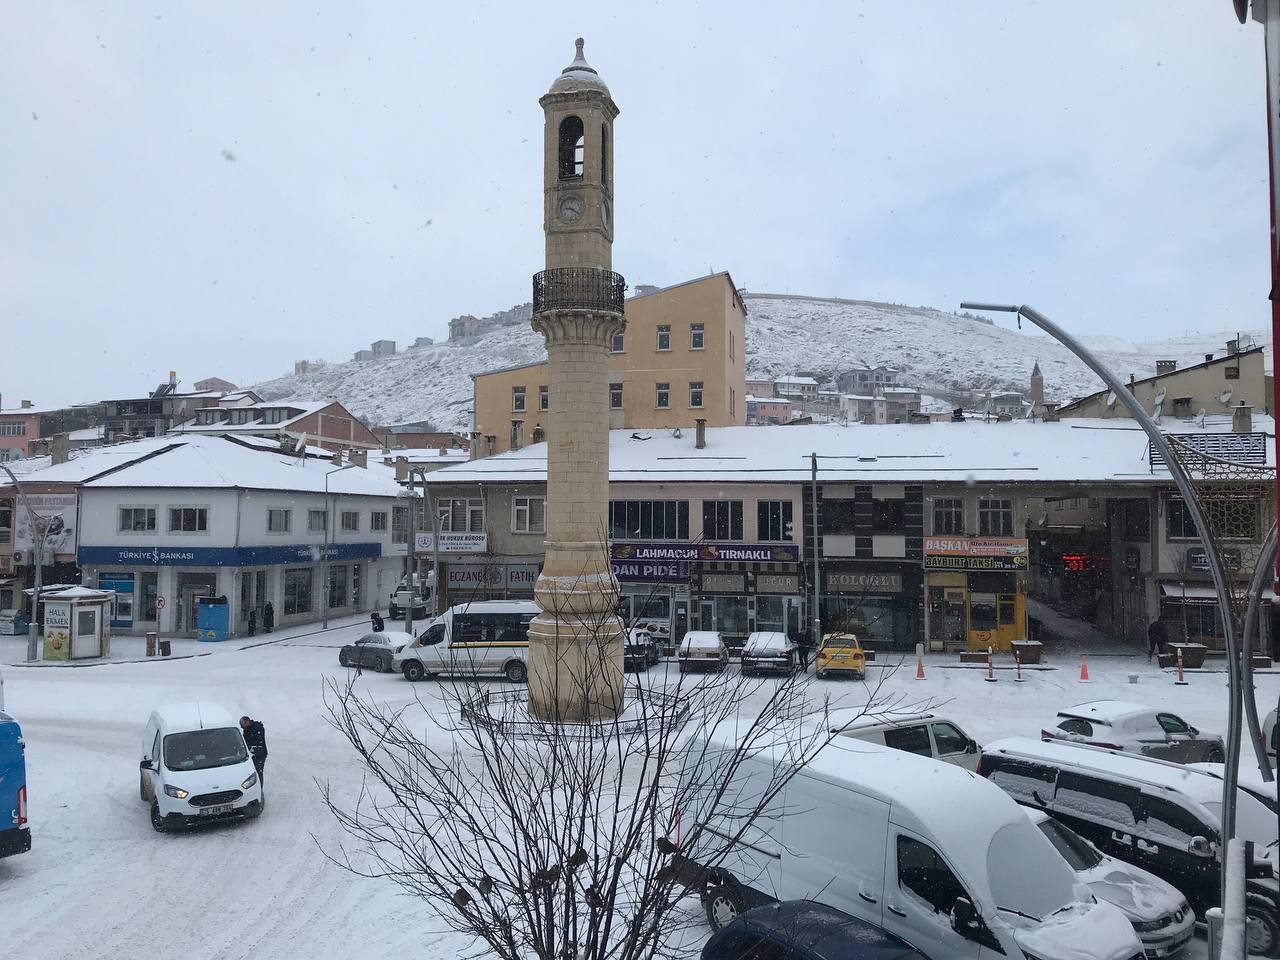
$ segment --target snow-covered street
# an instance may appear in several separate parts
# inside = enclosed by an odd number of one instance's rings
[[[317,780],[330,780],[340,792],[358,782],[361,773],[346,745],[323,719],[323,682],[347,675],[337,664],[337,648],[366,629],[362,623],[282,638],[264,645],[180,660],[106,664],[82,669],[4,667],[8,709],[22,722],[27,742],[33,852],[0,862],[0,887],[5,893],[5,942],[10,954],[34,960],[82,955],[87,942],[96,956],[164,955],[213,960],[286,955],[326,958],[456,956],[466,945],[436,922],[430,911],[383,883],[355,879],[327,862],[318,846],[334,848],[341,835],[321,801]],[[267,809],[257,821],[177,834],[154,834],[138,794],[137,766],[146,714],[158,703],[200,697],[264,720],[268,730]],[[958,669],[930,659],[922,683],[906,667],[892,674],[882,691],[915,701],[927,697],[981,741],[1011,734],[1034,734],[1055,708],[1087,699],[1116,696],[1166,706],[1206,729],[1223,728],[1225,674],[1198,672],[1184,689],[1143,660],[1091,659],[1091,683],[1079,683],[1075,663],[1055,663],[1055,670],[1028,671],[1026,683],[1014,684],[1011,673],[988,685],[981,670]],[[368,694],[391,703],[439,702],[433,683],[410,685],[397,676],[367,673],[358,681]],[[867,695],[863,684],[815,683],[814,696],[827,692],[853,706]],[[1272,703],[1280,691],[1280,675],[1259,676],[1259,696]],[[20,660],[19,637],[0,640],[0,660]],[[1131,671],[1140,674],[1136,687],[1126,680]],[[1200,938],[1190,956],[1204,954]]]

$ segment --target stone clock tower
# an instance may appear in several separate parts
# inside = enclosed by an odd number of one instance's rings
[[[623,627],[616,614],[618,594],[608,550],[608,351],[612,336],[624,330],[624,278],[612,271],[613,209],[613,123],[619,112],[603,80],[584,58],[584,40],[577,39],[575,58],[539,101],[544,110],[544,203],[545,269],[533,277],[533,328],[544,336],[548,355],[549,404],[554,413],[548,438],[546,555],[534,595],[541,610],[529,629],[529,699],[531,712],[539,718],[575,721],[615,716],[622,700]]]

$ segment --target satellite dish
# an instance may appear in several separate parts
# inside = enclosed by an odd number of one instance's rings
[[[1233,388],[1228,384],[1222,391],[1219,396],[1220,402],[1224,404],[1224,405],[1229,403],[1233,394]]]
[[[1117,397],[1114,391],[1110,391],[1106,398],[1106,404],[1108,408],[1114,408],[1117,402]]]
[[[1166,396],[1166,392],[1165,388],[1161,387],[1157,392],[1154,399],[1156,404],[1161,404],[1164,400]]]

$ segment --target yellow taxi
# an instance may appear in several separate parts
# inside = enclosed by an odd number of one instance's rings
[[[815,671],[818,678],[837,673],[851,674],[859,679],[865,678],[866,656],[856,636],[851,633],[833,633],[824,635],[822,643],[817,651],[815,663]]]

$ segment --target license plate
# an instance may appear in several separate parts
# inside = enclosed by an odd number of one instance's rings
[[[836,654],[832,659],[839,660],[847,660],[849,655],[845,654]]]
[[[232,812],[235,807],[231,804],[225,804],[221,805],[216,805],[201,807],[200,812],[200,816],[212,816],[226,814]]]

